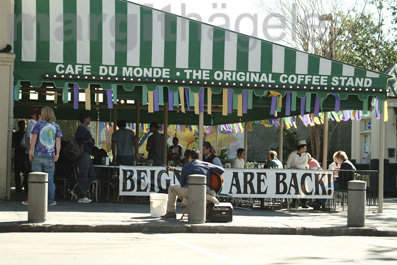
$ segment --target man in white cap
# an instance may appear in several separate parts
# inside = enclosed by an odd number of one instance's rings
[[[297,151],[294,151],[289,155],[286,166],[287,168],[300,169],[309,169],[309,164],[308,166],[309,158],[307,152],[306,154],[307,146],[305,139],[298,142],[298,144]]]
[[[309,164],[308,166],[309,158],[307,152],[306,154],[307,146],[306,141],[301,139],[298,143],[297,151],[293,151],[289,156],[287,161],[286,168],[299,169],[309,169]],[[308,208],[306,199],[301,199],[303,200],[300,200],[299,204],[301,204],[302,208]],[[293,199],[293,200],[290,205],[292,207],[297,207],[298,203],[296,199]]]

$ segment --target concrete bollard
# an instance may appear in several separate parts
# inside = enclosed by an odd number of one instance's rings
[[[353,180],[348,182],[348,226],[355,227],[365,227],[365,215],[366,193],[366,181]]]
[[[45,222],[46,220],[48,204],[48,174],[40,172],[33,172],[29,174],[29,178],[28,209],[28,222]]]
[[[206,197],[206,175],[189,175],[188,180],[188,223],[196,224],[200,224],[205,223],[206,215],[205,217],[206,211],[205,199]]]

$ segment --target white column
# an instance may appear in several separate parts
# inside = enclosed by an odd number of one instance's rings
[[[328,135],[329,127],[328,112],[325,112],[324,115],[324,124],[323,141],[323,169],[326,170],[327,168],[327,164],[328,146]]]
[[[281,118],[280,122],[279,141],[279,147],[278,158],[281,162],[282,164],[283,158],[283,135],[284,123],[282,118]]]
[[[200,112],[199,115],[198,133],[199,139],[199,147],[200,155],[199,160],[202,160],[203,158],[203,136],[204,136],[203,132],[204,114],[203,112]]]
[[[384,137],[385,125],[384,118],[384,114],[383,111],[380,117],[379,138],[379,162],[378,191],[378,200],[379,206],[378,211],[379,213],[383,213],[383,209],[384,181],[384,157],[385,149],[384,151],[385,144]]]
[[[15,54],[4,53],[0,55],[0,88],[2,92],[0,99],[0,110],[2,114],[0,117],[0,121],[4,126],[0,127],[0,200],[9,199],[10,197],[11,169],[12,164],[11,161],[11,148],[13,124],[13,75]],[[12,19],[14,12],[14,0],[6,0],[4,1],[0,1],[0,49],[3,49],[8,44],[13,45],[13,40],[14,20]]]
[[[168,102],[165,102],[164,105],[164,139],[163,137],[164,141],[163,158],[163,164],[168,166],[167,164],[168,146],[167,142],[168,122]]]

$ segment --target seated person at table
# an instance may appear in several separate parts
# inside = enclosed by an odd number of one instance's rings
[[[173,184],[169,186],[168,191],[167,213],[161,217],[164,219],[176,219],[176,204],[177,196],[185,198],[189,197],[188,196],[188,179],[189,175],[198,174],[202,175],[206,175],[207,179],[207,193],[213,193],[209,187],[209,180],[211,171],[214,171],[221,175],[224,173],[224,169],[215,165],[198,160],[199,156],[199,151],[194,150],[189,153],[189,163],[183,166],[182,168],[180,180],[180,185]]]
[[[184,153],[184,157],[182,163],[183,161],[183,165],[187,165],[185,164],[189,163],[189,155],[191,151],[190,149],[186,149],[186,151]]]
[[[334,155],[334,160],[336,163],[340,168],[340,170],[334,184],[334,189],[337,190],[347,190],[348,186],[348,182],[353,179],[353,170],[356,170],[355,166],[349,161],[347,156],[345,152],[343,151],[337,151]]]
[[[245,167],[245,163],[244,159],[245,155],[245,150],[243,148],[239,148],[237,151],[237,156],[232,162],[231,168],[243,168]]]
[[[174,137],[173,140],[173,144],[170,148],[170,149],[172,152],[172,160],[176,161],[175,162],[175,165],[179,165],[181,161],[183,153],[182,150],[182,146],[179,145],[179,139],[176,137]]]
[[[275,151],[269,151],[268,154],[266,161],[266,167],[268,168],[275,169],[275,168],[279,169],[283,169],[283,167],[282,163],[278,160],[277,156],[277,152]]]
[[[94,165],[103,165],[103,158],[109,157],[108,156],[106,152],[103,148],[101,149],[97,148],[99,147],[94,147],[92,151],[92,156],[94,157],[93,162]]]
[[[309,164],[309,169],[321,169],[321,166],[318,161],[314,158],[308,153],[307,154],[309,159],[308,166]]]
[[[289,156],[287,162],[286,167],[292,169],[307,169],[309,168],[308,161],[309,161],[308,156],[306,152],[307,148],[306,140],[302,140],[298,142],[298,144],[297,151],[293,151]]]
[[[223,168],[222,162],[221,161],[219,157],[215,155],[215,152],[213,148],[210,143],[211,142],[205,141],[203,144],[203,161],[208,162]]]

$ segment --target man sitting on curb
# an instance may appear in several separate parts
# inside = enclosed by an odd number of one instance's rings
[[[218,166],[198,160],[199,156],[199,151],[195,150],[191,150],[189,154],[189,163],[183,166],[180,179],[180,185],[173,184],[169,186],[168,191],[167,213],[163,216],[160,216],[164,219],[176,219],[176,202],[177,196],[188,198],[188,179],[189,175],[199,174],[207,176],[207,193],[210,193],[211,195],[216,194],[215,192],[210,190],[209,186],[210,172],[214,171],[222,176],[224,169]]]

